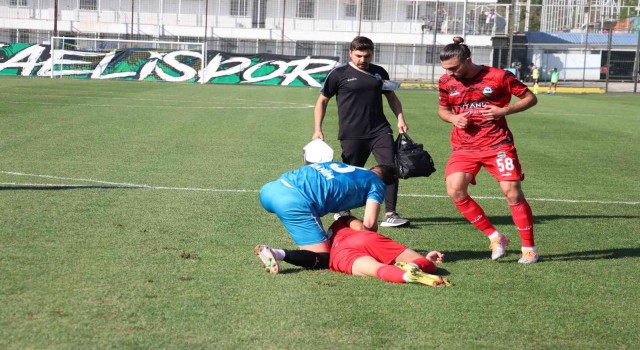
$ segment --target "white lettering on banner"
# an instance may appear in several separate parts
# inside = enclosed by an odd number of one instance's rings
[[[251,66],[251,61],[249,58],[241,57],[234,57],[224,61],[225,66],[231,63],[239,62],[236,66],[225,70],[219,71],[220,66],[222,63],[222,55],[217,54],[209,63],[205,69],[204,76],[199,81],[200,83],[204,77],[205,83],[214,78],[228,75],[232,75],[238,73],[247,68]]]
[[[282,83],[282,85],[288,85],[294,81],[298,76],[311,86],[318,87],[322,86],[313,78],[309,75],[312,74],[322,72],[327,72],[334,68],[337,64],[337,62],[329,59],[314,59],[307,57],[302,60],[295,60],[288,63],[289,66],[295,66],[292,72],[288,74]],[[325,65],[307,70],[306,68],[311,64],[323,64]]]
[[[286,62],[280,61],[266,61],[255,65],[246,70],[243,74],[243,78],[245,81],[250,83],[264,81],[279,77],[285,75],[286,70],[289,66]],[[253,77],[253,73],[262,68],[265,65],[279,66],[280,67],[269,74],[263,76]]]
[[[203,54],[193,51],[173,51],[166,53],[147,51],[149,55],[143,65],[137,68],[137,71],[129,70],[118,71],[105,74],[118,56],[116,50],[107,53],[69,50],[50,50],[48,45],[30,45],[0,63],[0,70],[18,68],[21,76],[32,76],[37,68],[36,76],[50,76],[52,68],[54,76],[88,75],[91,79],[124,79],[134,77],[139,80],[144,80],[154,73],[157,78],[165,81],[176,82],[182,82],[195,80],[209,82],[213,79],[240,74],[244,82],[249,83],[261,82],[276,79],[281,79],[279,84],[285,86],[289,85],[298,79],[309,86],[320,87],[321,83],[312,77],[312,74],[327,73],[336,66],[338,62],[331,59],[306,57],[302,59],[289,61],[273,60],[263,62],[253,65],[252,59],[247,57],[232,56],[225,60],[222,54],[218,53],[211,60],[204,71],[198,71],[191,65],[181,62],[180,57],[191,57],[201,61]],[[43,61],[42,56],[51,51],[54,56]],[[73,66],[73,69],[69,69],[55,68]],[[168,69],[172,70],[178,74],[169,74]],[[0,48],[10,46],[6,44],[0,44]],[[273,70],[264,69],[272,65]],[[99,62],[95,63],[95,58],[100,58]],[[55,62],[56,67],[52,67],[52,62]]]
[[[11,68],[17,68],[21,69],[21,76],[31,76],[33,70],[37,67],[43,65],[38,60],[46,48],[42,46],[38,45],[33,45],[33,46],[26,48],[7,60],[6,62],[0,64],[0,71]],[[26,62],[22,61],[26,60]]]
[[[159,67],[156,68],[156,73],[163,79],[167,81],[174,82],[187,81],[193,78],[197,75],[197,71],[192,67],[177,60],[177,57],[182,56],[187,56],[196,58],[201,59],[202,55],[198,53],[190,51],[173,51],[165,55],[163,61],[168,65],[175,69],[179,72],[182,73],[181,76],[175,77],[167,74]]]
[[[88,69],[61,70],[53,72],[55,76],[80,75],[88,74],[92,74],[95,69],[95,63],[90,61],[70,59],[65,59],[64,56],[69,55],[84,57],[98,57],[105,56],[105,53],[99,53],[79,51],[65,50],[55,50],[55,55],[52,62],[55,62],[55,66],[73,65],[77,65],[81,66],[86,65]],[[47,72],[43,72],[48,76],[49,72],[47,69]],[[51,63],[49,63],[49,70],[50,68]]]
[[[91,79],[106,79],[123,78],[135,75],[135,72],[120,72],[102,75],[105,69],[106,69],[116,53],[116,51],[113,51],[106,54],[105,56],[95,68],[91,76]]]
[[[143,80],[147,78],[153,71],[158,71],[157,66],[158,61],[163,59],[163,54],[155,52],[149,52],[150,54],[147,62],[141,67],[139,71],[138,80]]]

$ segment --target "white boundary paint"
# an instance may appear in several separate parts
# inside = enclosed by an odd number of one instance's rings
[[[0,174],[19,176],[32,177],[81,182],[91,182],[89,183],[104,185],[104,187],[167,190],[204,192],[248,193],[255,193],[259,192],[258,190],[244,189],[220,189],[202,188],[180,187],[156,186],[140,184],[116,182],[79,178],[64,177],[48,175],[32,174],[10,171],[0,171]],[[548,198],[531,198],[527,197],[528,201],[556,202],[569,203],[617,204],[620,205],[639,205],[640,201],[620,201],[586,200],[558,199]],[[80,188],[90,188],[96,185],[76,184],[66,184],[32,183],[0,182],[0,185],[13,186],[38,187],[57,187]],[[399,196],[408,197],[437,198],[450,198],[445,195],[419,194],[399,194]],[[482,196],[474,196],[474,198],[480,199],[501,200],[505,197]]]
[[[193,109],[309,109],[314,108],[314,105],[307,105],[303,104],[290,106],[217,106],[203,106],[167,105],[144,106],[116,104],[112,105],[106,104],[74,103],[73,106],[86,107],[112,107],[141,108],[163,108],[161,109],[170,108]],[[34,102],[8,101],[3,101],[3,103],[21,104],[40,105],[69,105],[71,104],[65,103]]]

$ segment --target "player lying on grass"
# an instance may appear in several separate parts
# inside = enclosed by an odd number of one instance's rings
[[[329,213],[335,213],[365,206],[363,223],[366,228],[376,231],[380,205],[383,201],[386,185],[398,180],[395,168],[385,165],[377,165],[369,169],[351,166],[343,163],[326,161],[322,159],[305,159],[309,165],[287,172],[274,181],[268,183],[261,188],[259,196],[261,204],[268,212],[275,213],[300,249],[318,253],[318,268],[328,267],[329,247],[324,229],[320,218]]]
[[[398,242],[381,234],[366,229],[361,221],[352,216],[338,218],[327,231],[330,248],[329,266],[331,270],[354,275],[375,277],[387,282],[402,283],[417,283],[435,287],[452,285],[449,280],[433,274],[437,269],[436,264],[444,261],[444,254],[434,250],[424,256]],[[298,259],[304,255],[312,262],[314,252],[299,250],[290,251],[279,249],[272,249],[265,245],[257,245],[253,252],[260,258],[267,272],[276,274],[279,270],[278,262],[283,260],[298,266],[305,266],[310,263],[302,263]]]

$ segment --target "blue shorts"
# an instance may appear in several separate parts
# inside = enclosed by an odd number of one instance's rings
[[[299,246],[308,245],[323,242],[327,240],[320,218],[313,214],[311,206],[305,198],[295,189],[286,185],[281,180],[277,180],[266,184],[261,188],[259,196],[261,204],[265,210],[277,215],[294,241]]]

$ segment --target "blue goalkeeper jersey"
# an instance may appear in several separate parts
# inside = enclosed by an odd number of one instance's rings
[[[364,206],[368,200],[382,204],[386,186],[380,178],[371,170],[337,162],[313,163],[303,167],[283,174],[280,179],[298,190],[315,210],[314,214],[320,217],[328,213],[344,211]]]

